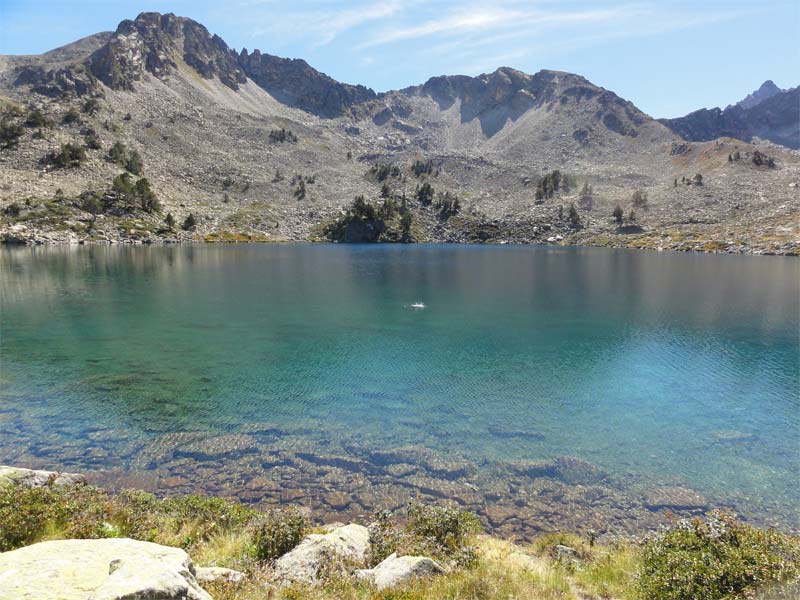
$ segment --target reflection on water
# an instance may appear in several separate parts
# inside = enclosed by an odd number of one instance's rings
[[[798,363],[798,262],[783,258],[686,255],[569,248],[446,246],[286,246],[7,249],[0,252],[2,271],[0,462],[81,469],[109,478],[149,473],[160,490],[166,477],[187,479],[177,489],[212,489],[213,474],[239,466],[237,496],[270,486],[251,482],[287,468],[319,468],[324,455],[356,458],[338,479],[330,474],[342,465],[324,465],[335,489],[348,477],[367,477],[361,488],[373,490],[418,476],[485,487],[506,486],[509,497],[519,496],[513,464],[567,455],[591,462],[610,476],[603,483],[640,500],[655,490],[690,488],[716,503],[731,504],[751,518],[797,528],[800,411]],[[432,450],[445,460],[466,460],[478,467],[477,475],[423,467],[418,474],[399,475],[401,462],[382,464],[369,452],[411,445]],[[179,453],[174,437],[179,431],[226,451]],[[531,486],[554,476],[551,471],[529,471]],[[264,459],[265,453],[282,456],[283,464]],[[410,309],[413,302],[424,302],[425,310]]]

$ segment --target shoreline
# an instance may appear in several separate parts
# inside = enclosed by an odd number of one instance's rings
[[[380,245],[405,246],[422,245],[512,246],[533,246],[545,248],[573,247],[578,248],[603,248],[617,250],[712,255],[800,257],[800,247],[782,252],[760,249],[745,251],[695,248],[689,247],[680,249],[643,247],[636,245],[610,245],[590,243],[568,243],[540,241],[523,242],[502,240],[481,242],[459,241],[380,242],[342,242],[326,240],[307,239],[303,240],[279,239],[274,240],[258,239],[213,240],[195,239],[172,240],[168,239],[150,239],[146,240],[128,239],[102,241],[85,239],[79,240],[55,240],[38,238],[22,241],[13,241],[3,238],[0,242],[0,247],[13,248],[101,246],[144,246],[165,247],[169,246],[262,245],[285,245],[298,244],[363,246]]]

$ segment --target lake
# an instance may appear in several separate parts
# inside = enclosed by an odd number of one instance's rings
[[[800,529],[800,405],[798,261],[790,258],[703,255],[534,246],[387,245],[368,246],[299,244],[156,247],[5,248],[0,253],[2,276],[0,327],[0,464],[83,472],[102,485],[142,487],[163,494],[202,492],[229,495],[254,503],[294,502],[332,513],[367,514],[379,507],[398,508],[409,498],[455,502],[480,514],[493,530],[521,536],[558,527],[631,534],[662,524],[665,511],[696,515],[713,506],[731,507],[746,519],[790,530]]]

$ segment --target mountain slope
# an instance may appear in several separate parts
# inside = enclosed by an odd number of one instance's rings
[[[39,57],[0,57],[0,133],[16,138],[0,152],[0,204],[10,208],[0,220],[0,233],[11,239],[277,239],[300,240],[330,236],[357,194],[392,215],[394,202],[414,220],[408,237],[423,241],[496,241],[593,243],[607,245],[793,252],[797,247],[797,188],[789,185],[800,180],[800,158],[780,148],[725,140],[709,143],[688,143],[617,95],[571,73],[543,70],[532,75],[504,67],[478,77],[442,76],[410,88],[378,94],[364,87],[339,83],[300,60],[281,59],[258,51],[236,51],[197,22],[169,14],[143,13],[133,21],[123,21],[113,34],[101,34]],[[129,167],[125,157],[136,151],[144,168],[131,178],[146,177],[162,206],[161,213],[136,208],[111,182]],[[751,108],[764,114],[760,127],[774,128],[780,93]],[[566,184],[540,195],[547,174],[555,170],[567,175]],[[95,218],[85,210],[87,193],[102,198],[102,209]],[[617,203],[625,210],[624,223],[616,223],[610,216]],[[77,158],[58,158],[65,144],[72,144]],[[179,226],[191,212],[197,223],[183,232]],[[761,153],[769,157],[772,167],[753,162]],[[631,202],[636,190],[646,193],[646,202]],[[172,213],[177,226],[165,227],[165,214]],[[116,142],[125,145],[123,155],[109,151]],[[425,183],[432,187],[429,197],[416,193]],[[576,204],[576,219],[567,209]]]

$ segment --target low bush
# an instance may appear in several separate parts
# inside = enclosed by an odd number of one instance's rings
[[[749,598],[759,591],[795,581],[800,577],[800,539],[771,530],[761,530],[738,521],[732,516],[723,512],[714,512],[710,518],[678,521],[666,531],[644,544],[639,586],[642,600],[691,600],[699,598],[706,600],[729,600]]]
[[[256,521],[251,525],[252,547],[252,556],[258,560],[273,560],[292,550],[302,539],[309,527],[309,521],[307,515],[299,509],[292,507],[273,509],[260,515]]]

